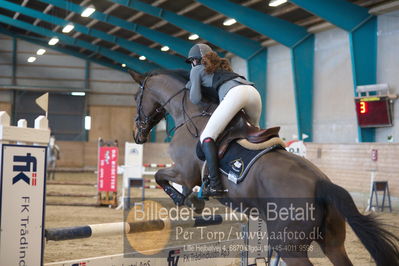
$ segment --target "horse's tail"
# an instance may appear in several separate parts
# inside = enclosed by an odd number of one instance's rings
[[[322,203],[332,205],[338,210],[341,215],[345,217],[347,221],[353,230],[374,259],[377,265],[399,265],[399,254],[398,247],[395,245],[399,242],[399,238],[387,230],[382,228],[380,222],[370,215],[362,215],[358,210],[350,194],[343,188],[327,180],[319,180],[316,184],[316,196]]]

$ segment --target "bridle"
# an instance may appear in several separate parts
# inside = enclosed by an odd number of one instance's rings
[[[184,102],[186,94],[188,90],[187,88],[183,88],[179,90],[170,97],[164,103],[159,105],[151,114],[147,115],[144,113],[143,108],[142,102],[144,94],[145,86],[148,79],[154,74],[149,73],[140,85],[140,89],[139,100],[137,104],[138,106],[136,121],[137,129],[140,131],[137,133],[141,134],[146,131],[150,131],[162,118],[166,118],[168,114],[166,111],[165,106],[169,104],[175,97],[184,92],[182,99],[182,107],[183,111],[184,119],[179,125],[177,125],[167,132],[168,136],[174,131],[189,122],[194,126],[195,132],[193,133],[189,128],[186,124],[188,130],[194,138],[199,136],[199,131],[192,119],[198,117],[211,116],[211,113],[207,111],[210,109],[211,105],[210,105],[204,110],[200,113],[196,115],[190,117],[186,111]],[[135,134],[133,134],[134,139],[137,143]],[[148,87],[147,90],[151,90]]]
[[[166,116],[166,110],[162,107],[164,106],[158,106],[155,110],[155,111],[148,115],[145,114],[143,110],[143,106],[142,104],[144,93],[145,86],[147,81],[150,76],[151,75],[147,75],[144,80],[140,85],[140,91],[137,112],[136,120],[136,125],[139,132],[137,133],[142,134],[142,131],[143,132],[151,130],[153,126],[155,126],[160,120]],[[133,134],[133,139],[137,142],[135,134]]]

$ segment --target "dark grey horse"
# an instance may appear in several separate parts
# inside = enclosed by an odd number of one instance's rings
[[[378,265],[399,265],[399,253],[397,247],[398,237],[383,229],[377,221],[370,216],[365,216],[359,213],[349,193],[344,189],[334,184],[314,165],[310,161],[281,149],[277,149],[262,156],[250,170],[245,180],[239,184],[235,184],[229,181],[226,176],[222,177],[224,186],[229,190],[225,197],[236,204],[242,203],[246,206],[256,207],[260,212],[261,218],[266,221],[268,232],[300,231],[309,235],[316,227],[322,229],[322,237],[318,239],[269,239],[269,243],[279,254],[288,265],[311,265],[306,248],[297,248],[308,246],[315,240],[334,265],[352,265],[346,253],[344,245],[345,237],[345,220],[348,222]],[[209,114],[217,105],[209,103],[194,105],[189,100],[187,90],[183,89],[188,77],[186,72],[178,71],[157,71],[144,76],[131,72],[133,79],[142,86],[136,97],[137,108],[136,129],[134,133],[136,143],[146,143],[151,128],[164,117],[165,112],[169,113],[175,121],[176,127],[175,133],[169,148],[169,153],[175,164],[169,168],[159,170],[155,176],[156,181],[173,200],[177,204],[182,205],[191,192],[193,187],[201,184],[201,169],[204,163],[198,159],[195,151],[199,135],[209,118]],[[275,221],[268,219],[265,199],[290,199],[294,201],[301,199],[306,199],[308,203],[317,206],[315,213],[315,219],[299,222],[293,219],[282,219]],[[184,188],[183,195],[176,191],[168,182],[180,183]],[[281,248],[282,245],[292,247],[296,248]]]

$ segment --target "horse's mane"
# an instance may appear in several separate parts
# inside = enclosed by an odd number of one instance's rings
[[[148,76],[152,76],[156,75],[163,74],[170,76],[180,81],[185,84],[186,83],[188,82],[189,78],[189,71],[181,69],[177,69],[173,70],[169,69],[157,69],[147,73]]]

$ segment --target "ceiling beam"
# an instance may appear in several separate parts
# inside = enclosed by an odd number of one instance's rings
[[[102,12],[107,15],[118,7],[119,7],[119,4],[112,4],[111,6],[106,9],[106,10]],[[95,24],[99,22],[99,20],[95,19],[91,20],[87,25],[86,23],[86,27],[91,27],[95,25]],[[81,34],[80,32],[76,32],[73,36],[75,38],[79,37]]]
[[[253,9],[236,4],[227,0],[220,0],[216,1],[210,0],[196,0],[199,2],[212,9],[225,15],[226,16],[234,18],[242,24],[285,45],[286,46],[290,47],[297,43],[300,40],[304,38],[308,35],[306,28],[301,27],[295,24],[279,18],[271,16]]]
[[[54,32],[50,30],[24,22],[18,20],[14,20],[11,18],[0,14],[0,22],[11,25],[18,28],[31,31],[43,36],[47,36],[48,38],[57,37],[61,40],[59,41],[69,45],[83,47],[94,52],[102,55],[116,61],[120,64],[125,63],[128,67],[137,71],[143,73],[150,71],[160,67],[156,65],[148,62],[138,60],[135,58],[129,58],[124,54],[113,51],[106,48],[93,45],[91,43],[81,40],[75,39],[69,36],[59,33]]]
[[[132,22],[144,15],[146,13],[139,11],[141,12],[139,12],[127,19],[127,21]],[[169,0],[158,0],[151,4],[154,6],[158,6],[163,3]],[[109,33],[111,34],[114,33],[120,29],[121,29],[120,27],[116,27],[112,29],[111,29]],[[156,29],[153,26],[149,28],[152,29]],[[141,35],[141,34],[136,33],[136,35],[142,36]]]
[[[23,0],[23,1],[21,5],[23,7],[24,7],[28,4],[29,0]],[[13,17],[13,19],[16,19],[14,20],[18,19],[18,18],[20,14],[19,12],[16,12]]]
[[[132,22],[137,19],[143,15],[144,15],[144,12],[139,12],[127,19],[128,22]],[[113,34],[117,32],[117,31],[121,29],[122,28],[118,26],[116,27],[115,27],[108,32],[108,34]],[[167,1],[168,0],[159,0],[151,4],[154,6],[158,6],[163,3]],[[131,41],[136,39],[143,35],[136,33],[129,39],[127,39]],[[115,50],[121,46],[118,45],[114,45],[116,46],[111,47],[111,50]],[[150,46],[150,48],[154,48],[154,47],[159,44],[156,42],[154,42],[155,46]],[[98,41],[97,39],[92,42],[98,42],[99,40]],[[152,27],[150,27],[150,29],[155,29]],[[136,38],[133,38],[134,37]]]
[[[244,58],[248,58],[261,49],[264,49],[258,43],[242,36],[232,33],[227,32],[222,29],[209,25],[203,23],[193,19],[172,12],[162,8],[152,6],[140,1],[118,0],[111,0],[111,1],[130,8],[144,12],[153,16],[161,18],[187,31],[198,34],[203,38],[220,47],[228,51],[230,51]]]
[[[127,69],[123,68],[119,65],[111,64],[102,60],[95,59],[87,56],[70,49],[57,46],[52,46],[48,45],[47,41],[48,40],[35,37],[18,34],[16,34],[8,30],[1,26],[0,27],[0,33],[26,41],[37,45],[69,55],[76,57],[80,59],[87,60],[105,67],[121,71],[127,71]]]
[[[154,62],[166,68],[183,68],[188,66],[181,59],[177,57],[160,51],[156,49],[152,49],[145,46],[137,43],[131,42],[123,38],[118,38],[114,36],[106,34],[105,32],[89,28],[77,23],[74,23],[75,28],[74,29],[79,32],[92,36],[97,37],[112,43],[117,43],[123,47],[137,52],[144,55]],[[22,7],[7,1],[2,1],[2,7],[9,10],[13,11],[17,10],[25,15],[32,17],[38,17],[45,21],[49,23],[56,24],[63,26],[68,24],[68,21],[57,17],[46,14],[40,12],[26,7]],[[72,37],[74,40],[78,39]]]
[[[179,15],[183,15],[193,10],[201,5],[200,3],[194,3],[190,5],[183,9],[176,13]],[[149,28],[153,29],[157,29],[169,23],[168,22],[164,20],[162,20]],[[131,37],[129,40],[134,40],[140,37],[142,35],[137,34],[137,35]],[[154,48],[159,44],[155,43],[154,43],[149,46],[150,48]],[[188,31],[183,30],[182,31],[186,33]],[[172,35],[174,37],[178,37],[180,36]],[[152,5],[155,6],[157,5]],[[142,13],[144,12],[139,12]]]
[[[49,4],[51,5],[47,5],[46,7],[42,12],[42,13],[47,14],[53,7],[53,5]],[[36,26],[41,20],[37,18],[34,22],[33,25]]]
[[[352,3],[345,1],[330,1],[308,0],[290,0],[291,2],[312,13],[347,31],[351,31],[361,23],[371,16],[370,15],[367,8],[364,8]],[[343,9],[346,12],[342,12]]]
[[[114,16],[105,14],[99,11],[95,11],[90,17],[97,20],[116,26],[118,26],[129,31],[136,32],[141,34],[152,41],[160,43],[168,46],[173,50],[181,54],[186,54],[191,47],[191,43],[187,41],[177,38],[175,38],[167,34],[157,31],[152,30],[144,26],[124,20]],[[71,2],[63,0],[39,0],[39,1],[48,3],[61,8],[77,13],[81,13],[84,9],[84,8]]]
[[[290,8],[284,8],[284,10],[280,10],[272,13],[271,16],[276,16],[281,15],[285,13],[290,12],[299,8],[296,6],[290,6]],[[222,14],[217,14],[203,21],[203,23],[208,24],[209,24],[215,21],[224,17],[226,16]],[[265,0],[247,0],[240,4],[243,6],[249,6]],[[235,32],[244,28],[246,27],[243,25],[238,25],[238,26],[230,28],[226,28],[226,31],[231,32]],[[175,37],[179,37],[188,33],[186,30],[183,29],[171,35]],[[156,44],[153,44],[149,46],[152,48],[156,46]],[[182,15],[180,11],[178,14]],[[196,7],[200,3],[195,3],[197,4]]]

